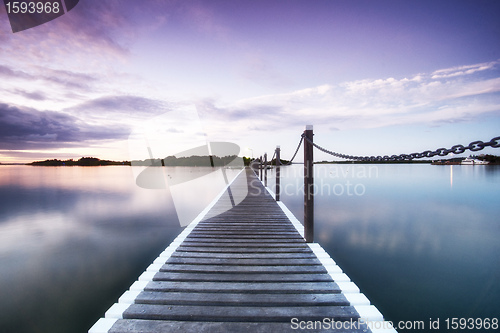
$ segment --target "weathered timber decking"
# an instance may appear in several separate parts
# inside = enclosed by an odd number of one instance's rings
[[[323,321],[325,317],[330,321],[357,322],[360,317],[358,310],[367,311],[363,318],[383,320],[362,294],[348,294],[353,291],[349,280],[317,244],[309,246],[287,216],[251,170],[247,169],[235,179],[225,197],[219,200],[185,237],[159,257],[148,271],[107,313],[100,327],[98,322],[89,332],[292,332],[292,317],[299,321]],[[343,325],[349,329],[325,330],[339,332],[370,332],[365,325]],[[240,203],[233,207],[236,198],[244,187],[248,187],[248,193]],[[339,277],[340,281],[334,281],[333,277]],[[322,331],[318,329],[307,332]]]

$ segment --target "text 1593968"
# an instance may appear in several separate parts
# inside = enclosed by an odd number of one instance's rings
[[[47,14],[52,13],[56,14],[60,12],[61,8],[59,2],[46,2],[38,1],[22,2],[10,1],[5,3],[7,12],[9,14],[27,14],[25,13],[33,14],[37,13],[38,14],[46,13]]]

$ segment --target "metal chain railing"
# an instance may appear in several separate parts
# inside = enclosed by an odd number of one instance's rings
[[[276,151],[274,151],[274,153],[272,157],[269,162],[272,162],[274,159],[276,155]]]
[[[475,141],[466,146],[460,145],[462,144],[452,146],[450,149],[443,148],[439,148],[433,151],[429,150],[419,153],[403,154],[387,156],[389,155],[381,156],[355,156],[337,153],[324,148],[318,145],[310,140],[302,134],[302,139],[306,139],[310,143],[319,150],[336,157],[361,161],[396,161],[409,160],[428,157],[427,158],[435,156],[446,156],[451,153],[458,154],[464,153],[467,149],[473,152],[483,150],[485,147],[500,148],[500,136],[493,138],[489,142]]]
[[[292,163],[292,162],[296,156],[303,141],[304,137],[304,135],[302,135],[296,150],[293,156],[286,165],[291,165]]]

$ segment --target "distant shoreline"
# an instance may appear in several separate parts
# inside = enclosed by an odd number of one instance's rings
[[[326,161],[314,162],[314,164],[430,164],[434,161],[428,160],[419,160],[415,161],[411,160],[405,160],[401,161]]]
[[[103,160],[93,157],[83,157],[78,160],[68,159],[69,160],[50,159],[42,161],[36,161],[28,163],[0,163],[0,165],[20,165],[43,166],[116,166],[120,165],[131,166],[155,166],[159,167],[164,166],[211,167],[231,166],[233,161],[239,157],[235,155],[221,157],[211,156],[197,156],[181,157],[169,156],[163,159],[151,159],[127,161],[119,161]],[[420,164],[443,165],[459,165],[464,158],[458,158],[429,160],[413,160],[391,161],[326,161],[326,160],[314,162],[314,164]],[[491,155],[487,155],[480,155],[478,159],[488,161],[490,165],[500,165],[500,156]],[[252,160],[247,157],[243,157],[244,165],[249,166]],[[275,159],[268,161],[268,165],[275,165]],[[281,160],[281,165],[286,166],[289,161]],[[255,162],[258,163],[258,159],[254,159]],[[301,163],[292,163],[295,164],[303,164]]]
[[[132,162],[126,161],[119,161],[101,160],[97,158],[91,157],[83,157],[76,161],[72,159],[66,160],[62,160],[54,159],[42,161],[37,161],[25,164],[25,165],[40,166],[99,166],[122,165],[126,165],[130,166]]]

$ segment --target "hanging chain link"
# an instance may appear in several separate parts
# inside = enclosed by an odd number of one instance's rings
[[[421,158],[429,158],[435,156],[446,156],[451,153],[456,154],[460,154],[468,150],[475,152],[484,149],[485,147],[500,148],[500,136],[493,138],[489,142],[477,141],[471,142],[468,146],[458,145],[454,145],[449,149],[443,148],[439,148],[433,151],[429,150],[419,153],[404,154],[387,156],[389,155],[381,156],[354,156],[337,153],[326,149],[316,144],[302,134],[302,139],[306,139],[310,143],[319,150],[336,157],[361,161],[399,161],[416,159]]]
[[[293,156],[286,165],[291,165],[292,163],[292,162],[296,156],[303,141],[304,137],[304,136],[303,134],[300,140],[296,150]]]
[[[273,161],[276,155],[276,150],[275,150],[273,155],[272,158],[267,162],[269,162]]]

